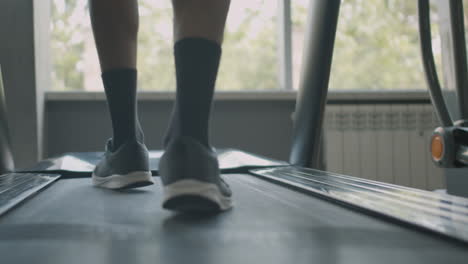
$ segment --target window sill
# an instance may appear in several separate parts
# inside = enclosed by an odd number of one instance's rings
[[[296,100],[296,91],[258,91],[248,92],[240,91],[238,92],[215,92],[215,100],[227,101],[246,100],[264,100],[268,101],[273,100]],[[104,92],[71,91],[46,91],[45,95],[46,101],[105,101],[105,96]],[[175,92],[149,92],[145,91],[138,93],[138,99],[142,101],[167,101],[175,99]]]
[[[343,103],[411,103],[429,103],[430,98],[427,91],[423,90],[419,91],[331,91],[328,96],[328,102],[336,104]],[[297,91],[240,91],[238,92],[219,92],[215,93],[215,100],[220,101],[296,101]],[[104,92],[70,91],[45,91],[45,101],[105,101],[105,96]],[[167,101],[174,100],[175,96],[175,92],[138,92],[139,101]]]

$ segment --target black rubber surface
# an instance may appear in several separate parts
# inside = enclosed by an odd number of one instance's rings
[[[199,196],[191,195],[185,195],[173,198],[163,203],[163,208],[183,213],[216,213],[220,212],[220,207],[214,202],[208,199]]]
[[[0,254],[2,263],[110,263],[114,264],[123,263],[265,263],[393,263],[465,263],[468,258],[468,250],[460,245],[363,215],[248,175],[224,175],[233,190],[234,208],[224,213],[212,215],[191,215],[174,213],[161,208],[161,187],[159,183],[141,189],[122,191],[111,191],[92,187],[90,179],[75,179],[61,180],[0,219]]]

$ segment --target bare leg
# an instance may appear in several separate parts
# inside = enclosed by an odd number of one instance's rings
[[[225,23],[230,3],[230,0],[173,0],[174,14],[174,41],[176,42],[181,39],[189,37],[196,37],[203,38],[214,41],[221,45],[223,38]]]
[[[137,40],[139,21],[137,0],[90,0],[90,12],[94,36],[97,48],[102,71],[115,68],[136,68]]]

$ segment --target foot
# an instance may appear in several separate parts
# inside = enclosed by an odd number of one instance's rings
[[[153,184],[152,174],[149,168],[148,151],[144,144],[137,142],[136,140],[128,141],[122,144],[114,151],[112,144],[112,138],[107,143],[104,155],[93,171],[92,177],[93,185],[98,187],[110,189],[122,189],[142,187]]]
[[[166,150],[160,160],[159,167],[159,173],[163,187],[163,194],[164,194],[162,206],[166,209],[184,212],[213,212],[226,210],[232,207],[232,203],[231,198],[232,194],[228,184],[221,178],[216,153],[212,150],[189,137],[182,137],[171,141],[166,148]]]

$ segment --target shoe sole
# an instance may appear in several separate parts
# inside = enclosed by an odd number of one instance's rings
[[[223,195],[216,184],[208,183],[196,180],[181,180],[168,185],[163,188],[164,197],[163,198],[162,207],[166,209],[182,212],[187,212],[191,213],[198,212],[202,213],[215,212],[227,210],[232,207],[232,199]]]
[[[126,189],[142,187],[154,184],[151,172],[145,171],[136,171],[130,173],[121,175],[117,174],[111,175],[106,177],[102,177],[96,176],[93,172],[92,177],[93,185],[97,187],[109,189]]]

